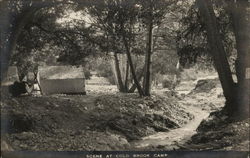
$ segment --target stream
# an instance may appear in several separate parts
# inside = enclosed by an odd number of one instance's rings
[[[190,139],[195,133],[196,135],[196,130],[199,125],[203,119],[207,118],[209,115],[210,114],[206,111],[201,110],[200,108],[195,107],[191,106],[193,107],[187,107],[189,108],[188,111],[194,115],[194,119],[192,120],[187,124],[182,127],[166,132],[159,132],[155,134],[144,137],[140,140],[132,143],[135,148],[137,149],[151,147],[159,147],[164,146],[164,148],[166,148],[170,150],[174,148],[175,149],[179,148],[178,147],[178,145],[182,145]]]
[[[158,132],[154,134],[144,137],[140,140],[131,143],[132,146],[136,149],[145,149],[150,148],[148,149],[155,148],[163,148],[169,150],[178,149],[181,145],[185,144],[188,140],[190,140],[193,135],[196,134],[196,130],[200,124],[202,120],[207,118],[209,116],[210,112],[207,110],[202,109],[201,105],[209,102],[213,102],[217,99],[208,100],[207,101],[208,97],[197,94],[193,96],[188,96],[183,100],[179,101],[179,103],[183,105],[186,109],[186,111],[194,115],[194,119],[189,122],[185,125],[179,128],[171,130],[167,132]],[[197,81],[190,83],[184,83],[177,89],[178,93],[187,95],[188,94],[189,94],[194,87]],[[162,90],[157,92],[160,95],[164,95]],[[213,78],[214,76],[210,77]]]

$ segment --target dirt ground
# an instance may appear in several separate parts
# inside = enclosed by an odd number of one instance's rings
[[[222,150],[243,151],[249,151],[250,147],[249,145],[250,143],[249,139],[250,137],[249,132],[250,134],[249,127],[250,119],[242,120],[244,121],[233,122],[226,117],[221,111],[217,111],[217,112],[211,114],[207,119],[203,120],[197,130],[197,134],[194,135],[191,140],[188,141],[185,145],[181,146],[181,149],[190,150]]]
[[[177,87],[175,92],[164,89],[154,89],[151,97],[141,98],[136,94],[126,94],[118,93],[115,86],[109,85],[104,85],[100,86],[94,84],[86,86],[87,91],[87,95],[73,95],[25,96],[14,98],[6,98],[2,100],[1,109],[1,123],[3,128],[1,132],[5,142],[14,150],[52,151],[107,150],[245,150],[249,140],[247,133],[249,132],[249,120],[237,123],[227,123],[224,117],[208,117],[210,112],[220,111],[224,104],[224,98],[218,80],[213,79],[208,81],[198,81],[183,82]],[[217,127],[211,128],[212,124]]]
[[[16,98],[5,99],[1,105],[2,111],[2,117],[4,124],[8,127],[8,131],[4,131],[6,140],[14,150],[51,150],[55,151],[66,150],[124,150],[130,148],[130,141],[137,140],[143,137],[157,132],[170,130],[179,127],[193,119],[194,116],[184,111],[186,110],[176,102],[176,98],[164,98],[157,96],[153,96],[149,98],[141,98],[134,94],[105,94],[95,93],[86,95],[63,95],[41,96],[24,96]]]

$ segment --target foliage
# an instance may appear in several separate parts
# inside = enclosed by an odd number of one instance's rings
[[[176,66],[178,62],[178,56],[177,56],[175,51],[170,51],[172,50],[164,52],[156,53],[153,55],[152,68],[152,73],[169,74],[173,75],[178,73]]]
[[[16,65],[20,65],[20,69],[25,73],[28,71],[33,70],[39,65],[44,64],[59,64],[86,65],[89,56],[95,57],[108,55],[111,52],[123,54],[126,52],[124,39],[128,46],[133,58],[137,55],[145,55],[148,49],[149,44],[147,38],[149,34],[147,27],[151,20],[155,36],[153,36],[154,40],[153,47],[150,51],[154,56],[152,68],[153,72],[145,72],[152,74],[152,79],[157,72],[162,74],[171,73],[177,73],[175,66],[179,59],[175,54],[174,42],[176,35],[176,27],[174,21],[179,19],[172,15],[178,13],[175,11],[179,9],[180,5],[175,5],[178,0],[146,0],[148,1],[134,0],[129,1],[123,0],[104,0],[100,1],[96,0],[87,1],[83,3],[77,3],[80,1],[65,1],[61,3],[55,0],[48,4],[46,0],[41,4],[49,5],[36,10],[31,18],[26,23],[22,30],[17,42],[16,53],[14,53],[12,62]],[[138,72],[143,68],[144,62],[138,62],[132,64],[139,69],[134,70]],[[156,29],[161,31],[161,42],[157,41]],[[70,17],[71,12],[78,13],[79,18],[74,19]],[[167,46],[171,50],[163,51],[159,51],[163,45]],[[17,8],[20,2],[22,3],[25,1],[20,0],[15,0],[18,4],[12,5]],[[100,72],[102,75],[109,74],[110,69],[105,72]],[[25,6],[30,8],[34,7],[32,0],[31,7]],[[139,63],[140,67],[135,65]],[[137,61],[134,58],[133,62]],[[109,76],[114,76],[110,74]]]
[[[86,38],[84,34],[92,34],[95,32],[93,30],[83,27],[79,28],[74,28],[66,23],[63,25],[57,22],[65,14],[64,9],[69,10],[75,6],[69,5],[57,5],[56,7],[48,8],[44,8],[39,10],[34,14],[32,19],[27,23],[21,31],[20,35],[17,41],[16,51],[12,54],[11,63],[13,65],[17,65],[21,73],[24,74],[28,71],[34,71],[37,66],[46,64],[49,65],[58,65],[59,63],[75,65],[82,65],[86,63],[85,58],[90,55],[94,55],[98,53],[97,47]],[[78,25],[83,25],[82,21],[80,24]]]
[[[103,77],[107,78],[110,83],[111,84],[115,85],[116,84],[114,75],[112,69],[111,64],[109,59],[105,59],[105,58],[99,61],[101,62],[97,63],[95,64],[97,64],[95,68],[97,72],[97,76],[102,77]]]
[[[186,15],[181,20],[181,26],[178,32],[177,43],[178,50],[178,54],[180,57],[180,62],[184,67],[188,67],[192,66],[197,63],[200,63],[200,65],[208,65],[205,68],[211,69],[209,65],[213,65],[213,61],[211,57],[210,49],[207,42],[207,36],[203,20],[195,4],[190,4],[189,8]],[[220,37],[222,38],[223,44],[228,56],[235,56],[234,47],[235,43],[234,38],[232,32],[231,20],[229,16],[224,8],[223,3],[218,3],[214,6],[216,11],[216,17],[218,21],[219,25],[218,25],[220,32]],[[232,59],[231,66],[234,62]]]
[[[165,88],[172,89],[172,84],[173,84],[171,80],[165,79],[162,81],[162,87]]]

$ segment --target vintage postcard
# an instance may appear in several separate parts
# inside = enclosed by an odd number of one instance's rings
[[[249,158],[249,141],[250,55],[250,2],[243,0],[100,0],[0,0],[1,90],[1,158],[8,158],[177,158],[181,157],[190,158],[222,158]]]

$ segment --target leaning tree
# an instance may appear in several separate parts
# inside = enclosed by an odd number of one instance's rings
[[[192,41],[188,45],[184,46],[179,53],[193,60],[202,52],[210,55],[218,74],[226,101],[224,110],[231,118],[238,119],[249,118],[249,92],[250,87],[249,84],[250,50],[249,52],[250,40],[249,30],[250,26],[249,19],[250,11],[249,2],[242,0],[232,1],[234,0],[222,0],[218,1],[206,0],[196,0],[193,10],[194,10],[189,19],[189,27],[183,33],[189,38],[185,41]],[[234,64],[235,73],[236,71],[237,83],[233,79],[233,75],[231,67],[233,61],[229,61],[230,52],[232,52],[232,48],[235,48],[236,52],[236,60]],[[193,33],[198,31],[198,36],[194,38]],[[196,17],[196,21],[193,21],[192,17]]]

